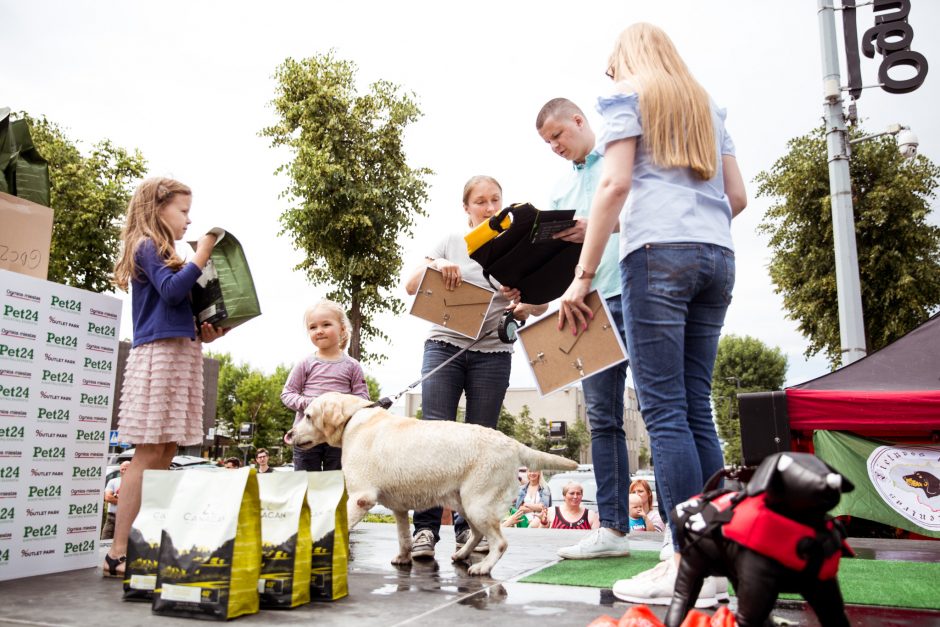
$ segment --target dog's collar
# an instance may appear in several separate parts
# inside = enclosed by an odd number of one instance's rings
[[[363,409],[377,408],[381,408],[387,410],[391,409],[393,402],[389,397],[384,397],[364,407]]]

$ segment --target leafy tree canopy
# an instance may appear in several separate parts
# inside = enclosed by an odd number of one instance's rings
[[[779,348],[771,348],[758,339],[748,336],[727,335],[720,339],[713,373],[712,390],[712,400],[715,410],[715,419],[720,437],[724,443],[725,463],[740,463],[742,459],[738,407],[738,393],[781,390],[784,384],[787,368],[787,359]]]
[[[850,166],[865,334],[868,352],[878,350],[922,323],[940,303],[940,228],[927,222],[940,170],[922,154],[909,161],[901,157],[894,138],[882,137],[853,145]],[[841,355],[827,151],[823,126],[788,142],[788,152],[768,170],[757,175],[758,195],[772,198],[774,202],[764,217],[759,230],[769,235],[772,257],[768,270],[777,292],[783,295],[784,307],[809,342],[807,357],[823,351],[834,368],[841,362]],[[860,128],[853,128],[850,135],[856,139],[864,134]]]
[[[302,269],[313,283],[333,286],[327,297],[347,305],[353,328],[348,354],[357,359],[381,361],[386,357],[379,351],[365,351],[366,340],[387,341],[388,336],[375,326],[375,316],[381,312],[403,313],[403,303],[387,293],[399,283],[402,263],[401,235],[411,236],[416,216],[425,215],[421,205],[428,199],[425,177],[433,173],[427,168],[411,168],[406,161],[403,137],[405,129],[422,115],[411,94],[402,93],[399,87],[387,81],[376,81],[365,94],[357,91],[355,82],[356,64],[335,58],[333,51],[297,61],[289,57],[274,72],[277,83],[273,105],[278,117],[277,123],[262,130],[260,135],[270,138],[272,147],[289,147],[293,160],[277,168],[277,173],[286,173],[291,181],[283,195],[292,205],[281,214],[282,231],[305,256],[297,268]]]
[[[120,232],[134,185],[146,173],[146,161],[138,150],[129,151],[105,139],[95,144],[89,155],[83,155],[78,146],[59,126],[43,117],[34,118],[25,113],[20,113],[28,122],[34,143],[40,154],[48,161],[51,185],[50,203],[54,213],[53,231],[48,274],[48,280],[95,292],[106,292],[112,289],[111,276],[120,245]]]

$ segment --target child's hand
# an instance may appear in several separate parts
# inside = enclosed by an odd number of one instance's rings
[[[209,343],[225,335],[230,330],[227,328],[223,328],[214,326],[207,322],[204,322],[200,328],[200,336],[203,343]]]
[[[217,235],[209,233],[199,239],[196,245],[196,252],[194,257],[192,260],[199,268],[203,269],[207,264],[213,249],[217,241]]]

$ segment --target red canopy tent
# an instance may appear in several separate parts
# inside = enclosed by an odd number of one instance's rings
[[[832,430],[849,431],[886,440],[910,442],[940,441],[940,313],[886,347],[833,372],[778,392],[741,394],[739,400],[743,456],[746,464],[755,464],[771,453],[788,449],[811,450],[813,430]]]

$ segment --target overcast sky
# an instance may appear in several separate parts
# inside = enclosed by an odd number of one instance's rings
[[[278,217],[288,205],[279,195],[288,182],[272,173],[291,156],[270,146],[257,132],[273,122],[274,69],[287,57],[302,58],[332,50],[358,65],[361,85],[383,78],[413,92],[425,116],[406,133],[406,148],[411,166],[433,168],[427,213],[412,241],[405,242],[405,273],[413,269],[438,238],[467,224],[461,205],[462,184],[473,174],[490,174],[503,183],[505,203],[525,201],[544,208],[553,185],[569,166],[546,147],[533,128],[535,115],[546,100],[561,95],[580,103],[593,121],[596,96],[609,87],[605,64],[617,33],[634,21],[649,21],[663,27],[714,100],[728,111],[727,124],[749,192],[749,207],[732,225],[739,274],[724,333],[753,336],[782,349],[789,359],[788,385],[826,373],[824,358],[803,359],[807,342],[786,317],[765,269],[769,259],[766,238],[755,233],[770,200],[756,197],[755,176],[784,154],[787,140],[811,130],[822,118],[820,43],[816,2],[717,1],[521,2],[244,2],[63,0],[58,2],[0,0],[3,34],[0,38],[0,105],[50,118],[86,149],[102,138],[143,152],[152,174],[176,177],[194,188],[191,236],[217,225],[233,232],[245,246],[264,313],[211,346],[265,371],[296,362],[312,350],[302,325],[302,311],[328,291],[292,269],[301,258],[279,231]],[[921,152],[936,162],[940,159],[940,70],[934,68],[920,89],[906,96],[866,89],[857,107],[871,133],[897,122],[910,125],[920,138]],[[420,376],[421,351],[428,324],[405,314],[400,319],[384,318],[379,324],[392,338],[384,365],[365,364],[387,394],[398,392]],[[912,0],[913,49],[940,64],[940,2]],[[514,387],[535,385],[518,349],[511,380]],[[878,62],[863,59],[864,84],[876,83]],[[858,11],[859,36],[874,23],[870,6]],[[126,303],[121,336],[131,337],[130,310]],[[411,305],[403,288],[393,294]]]

